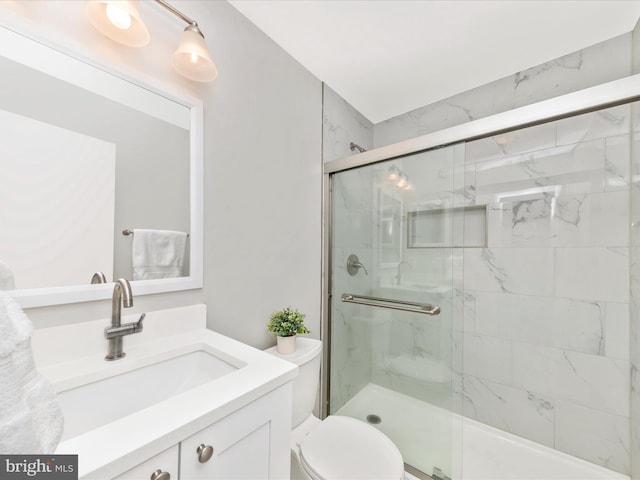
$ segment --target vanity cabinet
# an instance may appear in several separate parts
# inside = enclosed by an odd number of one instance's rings
[[[261,479],[288,479],[290,466],[291,394],[291,383],[287,383],[181,441],[180,443],[147,460],[117,477],[113,480],[153,480],[153,473],[161,470],[155,475],[160,480],[169,480],[159,475],[163,472],[170,473],[170,480]]]
[[[158,471],[162,472],[156,476],[158,480],[169,480],[166,476],[163,479],[161,473],[165,472],[169,474],[171,480],[178,480],[179,464],[179,445],[176,445],[151,458],[113,479],[114,480],[150,480],[154,472]]]
[[[263,404],[261,399],[188,438],[181,443],[181,455],[180,476],[182,480],[219,479],[262,479],[273,478],[270,474],[270,462],[271,410]]]

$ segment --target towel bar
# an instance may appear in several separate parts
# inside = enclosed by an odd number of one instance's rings
[[[126,236],[133,235],[134,233],[134,231],[130,229],[124,229],[122,232],[123,235]],[[187,237],[190,237],[190,234],[187,234]]]
[[[414,302],[410,302],[398,300],[349,294],[343,294],[341,298],[342,302],[354,303],[393,309],[425,314],[432,315],[438,315],[440,312],[440,307],[436,305],[424,304]]]

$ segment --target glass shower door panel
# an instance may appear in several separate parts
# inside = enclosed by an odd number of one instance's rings
[[[329,398],[329,414],[349,415],[369,422],[389,436],[400,449],[406,464],[419,471],[431,475],[439,470],[442,478],[455,476],[453,448],[459,430],[454,427],[452,412],[459,411],[455,385],[458,350],[454,348],[456,332],[461,330],[462,270],[461,246],[467,242],[484,242],[484,232],[464,235],[465,222],[477,228],[484,225],[484,210],[465,215],[464,160],[464,145],[455,146],[423,152],[335,174],[331,178],[332,197],[331,254],[331,332]],[[343,302],[344,294],[389,300],[405,309],[403,302],[436,305],[441,308],[438,315]]]
[[[488,212],[486,248],[464,248],[464,293],[473,303],[474,319],[467,323],[464,334],[463,412],[466,417],[624,474],[629,475],[629,338],[630,286],[635,276],[629,270],[630,241],[638,233],[629,210],[638,207],[635,171],[630,170],[630,157],[637,147],[632,141],[631,105],[621,105],[466,143],[466,165],[470,173],[476,205],[484,205]],[[613,325],[621,325],[619,336]]]

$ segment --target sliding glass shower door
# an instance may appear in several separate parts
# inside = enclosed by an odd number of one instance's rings
[[[457,359],[461,354],[456,345],[462,322],[462,245],[485,245],[484,228],[470,228],[466,238],[464,224],[484,225],[484,211],[465,209],[464,144],[419,153],[333,174],[331,178],[330,317],[330,339],[328,413],[356,417],[373,425],[389,436],[399,448],[410,471],[444,479],[454,477],[460,456],[454,454],[460,431],[452,415],[461,408],[453,392],[460,392]]]

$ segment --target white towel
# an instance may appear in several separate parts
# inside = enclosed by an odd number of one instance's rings
[[[11,290],[15,289],[15,284],[14,275],[12,271],[5,263],[0,260],[0,290]]]
[[[168,278],[181,277],[187,239],[187,234],[183,232],[164,230],[135,229],[133,235],[132,254],[133,280]]]
[[[0,454],[49,454],[55,451],[63,432],[63,415],[51,384],[36,371],[30,345],[32,326],[30,321],[16,302],[7,294],[0,290]]]

